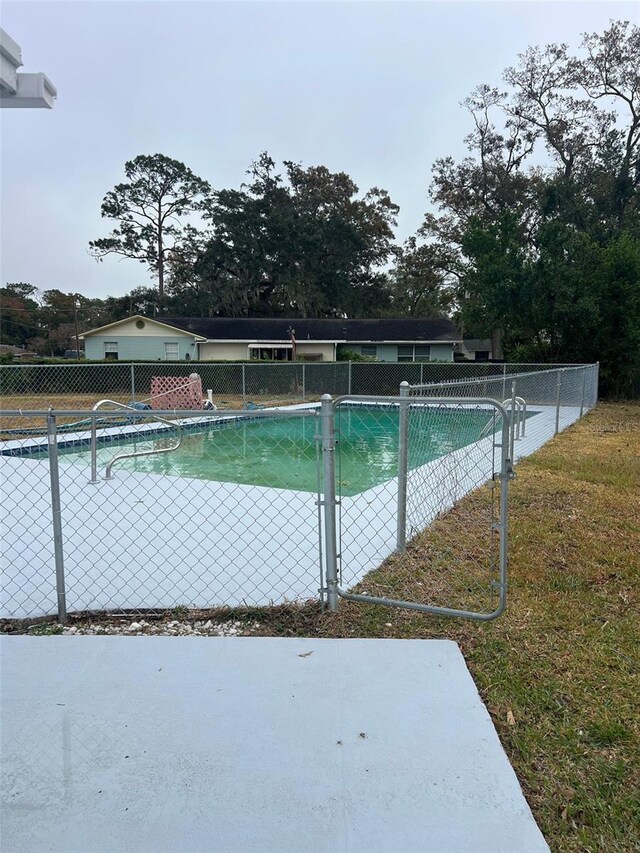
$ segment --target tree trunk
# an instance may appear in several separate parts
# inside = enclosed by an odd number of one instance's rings
[[[492,351],[492,358],[496,360],[502,360],[504,356],[502,342],[502,330],[498,328],[493,328],[491,333]]]
[[[161,311],[162,311],[164,299],[164,266],[163,243],[163,239],[161,213],[161,206],[159,203],[158,208],[158,234],[157,238],[158,244],[158,286],[159,306]]]

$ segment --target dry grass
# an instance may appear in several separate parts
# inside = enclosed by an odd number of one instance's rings
[[[67,394],[54,396],[48,395],[3,395],[0,401],[0,407],[5,410],[40,411],[46,410],[50,407],[59,410],[83,410],[90,411],[98,400],[96,395]],[[25,415],[11,418],[6,417],[1,419],[0,431],[22,429],[46,432],[46,422],[44,418],[37,418]],[[61,425],[77,422],[79,418],[73,417],[60,417],[57,422]],[[111,399],[117,402],[127,403],[131,397],[124,395],[114,395]]]
[[[0,408],[5,410],[42,411],[51,407],[56,410],[83,410],[90,411],[99,399],[95,394],[63,394],[58,395],[3,395],[0,399]],[[26,416],[2,419],[0,430],[36,429],[46,432],[45,420]],[[263,407],[287,406],[301,402],[300,397],[281,396],[254,397],[250,402]],[[236,395],[214,396],[213,401],[219,409],[239,410],[243,409],[243,397]],[[108,397],[116,402],[127,403],[132,399],[128,394],[115,394]],[[64,424],[72,423],[79,418],[60,418],[57,422]],[[306,402],[312,402],[309,397]]]

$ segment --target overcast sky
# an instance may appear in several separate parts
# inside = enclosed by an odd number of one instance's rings
[[[416,2],[127,2],[22,2],[3,2],[1,25],[21,47],[25,72],[44,71],[59,90],[54,110],[1,110],[2,188],[1,279],[96,296],[118,295],[153,281],[143,264],[111,256],[99,264],[87,254],[88,241],[107,234],[113,225],[99,215],[103,195],[124,177],[123,163],[139,154],[162,153],[182,161],[217,188],[239,186],[250,162],[264,149],[276,160],[289,159],[349,173],[363,191],[374,185],[385,188],[401,209],[397,235],[402,240],[417,230],[426,208],[431,163],[440,155],[464,156],[463,138],[470,128],[468,116],[458,103],[480,82],[499,84],[502,70],[530,45],[562,40],[577,48],[582,31],[602,31],[612,18],[639,20],[636,3]]]

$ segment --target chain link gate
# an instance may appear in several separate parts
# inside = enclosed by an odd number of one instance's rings
[[[490,398],[433,398],[419,402],[409,398],[405,387],[402,396],[386,397],[351,396],[322,400],[324,469],[325,541],[329,609],[337,610],[339,598],[421,612],[489,621],[503,614],[507,593],[507,525],[508,483],[514,477],[510,453],[510,417],[502,404]],[[438,527],[451,509],[458,516],[463,532],[455,541],[438,542]],[[414,567],[413,544],[416,550],[429,554],[429,566]],[[393,557],[406,551],[409,540],[409,552],[401,562]]]

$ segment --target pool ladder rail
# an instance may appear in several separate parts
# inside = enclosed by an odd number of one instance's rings
[[[183,436],[180,421],[175,422],[156,416],[155,420],[177,429],[176,441],[168,447],[119,454],[109,461],[106,467],[104,479],[108,480],[113,479],[112,470],[115,463],[124,459],[133,458],[171,452],[179,448],[182,442]],[[91,430],[91,483],[98,483],[97,468],[97,419],[92,417]],[[107,404],[121,410],[136,412],[140,410],[135,407],[107,399],[103,399],[93,406],[93,411],[97,411]]]
[[[515,416],[511,425],[511,431],[515,433],[514,440],[518,440],[525,436],[527,409],[527,404],[524,398],[517,396],[515,399]],[[480,439],[484,438],[496,431],[495,417],[492,417],[483,428],[480,434]],[[510,408],[513,403],[512,398],[508,398],[503,401],[502,405],[506,408]]]

